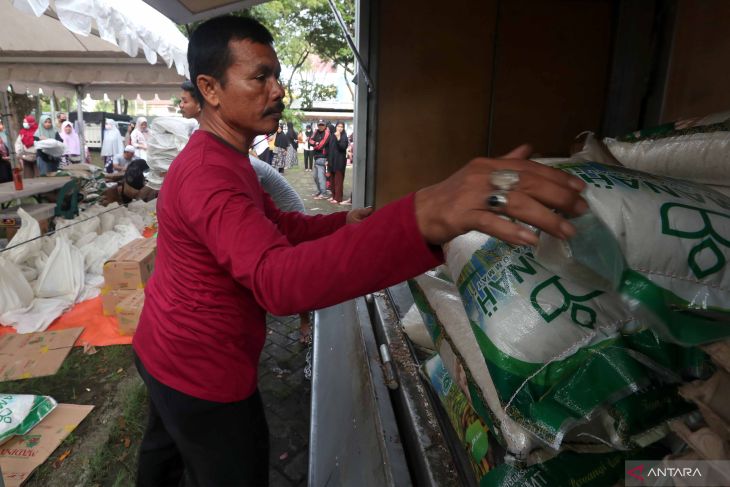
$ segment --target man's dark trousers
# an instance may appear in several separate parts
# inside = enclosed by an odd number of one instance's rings
[[[268,467],[269,445],[268,430],[262,402],[258,391],[245,400],[232,403],[221,403],[203,400],[184,394],[161,383],[148,373],[139,359],[135,356],[137,368],[148,389],[150,406],[148,425],[141,445],[137,481],[138,487],[189,486],[268,486]]]

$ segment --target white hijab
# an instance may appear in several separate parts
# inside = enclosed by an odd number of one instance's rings
[[[101,149],[101,156],[109,156],[116,157],[122,153],[124,148],[124,142],[118,129],[117,122],[108,118],[105,125],[104,136]]]

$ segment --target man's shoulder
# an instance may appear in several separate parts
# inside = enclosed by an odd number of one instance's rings
[[[188,143],[173,161],[168,175],[176,179],[184,179],[201,177],[207,180],[216,179],[229,179],[231,173],[235,173],[240,161],[248,157],[238,153],[219,141],[213,136],[198,129],[190,138]]]

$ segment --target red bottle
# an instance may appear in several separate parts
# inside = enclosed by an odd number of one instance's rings
[[[23,189],[23,175],[22,177],[23,169],[21,168],[13,168],[13,178],[15,190],[19,191]]]

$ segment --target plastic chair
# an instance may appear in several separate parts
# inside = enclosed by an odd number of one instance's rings
[[[79,189],[75,180],[71,180],[59,189],[56,202],[56,206],[54,214],[57,217],[61,217],[65,219],[73,219],[79,212],[78,206],[79,194]]]

